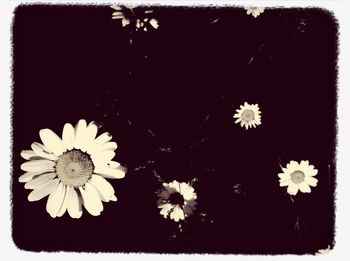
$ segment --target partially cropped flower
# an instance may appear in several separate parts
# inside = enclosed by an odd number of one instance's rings
[[[236,119],[235,123],[240,123],[240,127],[244,127],[247,129],[253,127],[255,128],[256,126],[261,124],[261,112],[260,112],[258,104],[248,104],[246,101],[243,106],[242,104],[240,107],[241,108],[236,110],[236,114],[232,117]]]
[[[66,123],[63,129],[62,139],[49,129],[44,129],[40,130],[39,135],[43,144],[34,141],[31,146],[32,150],[23,150],[20,155],[28,161],[21,165],[21,169],[27,172],[19,177],[19,182],[25,182],[25,189],[32,189],[31,193],[27,196],[29,201],[37,201],[49,195],[46,206],[47,211],[51,217],[60,217],[67,211],[72,218],[80,218],[82,215],[82,204],[90,214],[94,216],[99,216],[103,209],[103,202],[116,201],[115,191],[111,185],[105,178],[118,179],[125,177],[126,169],[117,162],[113,160],[117,146],[116,142],[111,142],[112,136],[106,132],[96,137],[98,130],[97,125],[93,122],[87,125],[86,120],[80,120],[74,128],[70,123]]]
[[[329,246],[325,249],[323,249],[317,250],[319,251],[314,254],[316,255],[320,255],[329,254],[330,253],[332,249],[331,250],[330,245],[327,245]]]
[[[282,168],[283,172],[278,174],[279,178],[280,186],[288,186],[287,191],[290,195],[296,195],[299,190],[304,193],[310,193],[311,191],[310,186],[316,187],[318,180],[313,176],[317,175],[318,171],[313,165],[309,165],[309,161],[301,160],[300,164],[295,161],[291,161],[287,164],[286,168]]]
[[[196,209],[197,201],[196,203],[197,195],[195,192],[193,187],[187,183],[183,182],[179,182],[175,180],[173,182],[167,183],[163,183],[163,189],[158,193],[158,197],[157,206],[161,209],[160,214],[164,216],[164,218],[168,218],[172,219],[176,222],[178,222],[193,214]]]
[[[135,6],[123,6],[114,5],[110,6],[115,10],[112,14],[112,19],[114,19],[121,20],[122,24],[123,27],[128,26],[133,26],[136,31],[141,30],[146,31],[150,28],[152,28],[156,29],[159,27],[158,20],[154,18],[150,17],[154,10],[143,10]]]
[[[265,8],[263,7],[248,6],[244,8],[246,9],[244,10],[247,10],[247,14],[250,15],[250,14],[255,18],[260,15],[260,14],[264,12]]]

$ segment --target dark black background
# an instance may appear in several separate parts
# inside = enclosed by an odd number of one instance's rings
[[[336,82],[337,26],[331,14],[322,9],[268,9],[257,18],[247,15],[243,8],[176,8],[154,7],[154,17],[159,20],[160,29],[133,33],[133,45],[129,44],[130,34],[128,28],[122,28],[120,21],[110,19],[113,9],[107,6],[33,6],[20,6],[16,11],[13,26],[13,180],[12,188],[13,218],[13,240],[20,249],[36,251],[45,250],[143,252],[254,253],[312,253],[331,244],[334,238],[334,197],[336,126]],[[33,203],[26,201],[29,193],[17,179],[23,173],[19,167],[24,161],[20,156],[21,149],[29,149],[32,142],[39,141],[39,129],[50,128],[60,135],[65,122],[75,124],[80,118],[101,123],[101,131],[109,131],[118,145],[116,160],[128,167],[126,178],[111,181],[119,201],[105,204],[100,217],[92,217],[85,211],[79,220],[71,219],[67,214],[53,220],[45,210],[46,199]],[[167,182],[174,180],[187,181],[198,178],[194,186],[198,195],[198,214],[188,219],[183,232],[171,237],[178,230],[175,222],[163,218],[157,209],[155,192],[161,185],[154,172]],[[317,187],[309,194],[298,194],[293,205],[285,188],[278,187],[279,164],[286,165],[291,160],[308,160],[319,170]],[[232,117],[236,110],[245,101],[259,104],[262,112],[262,125],[248,131],[235,124]],[[302,221],[299,236],[295,226],[298,212]],[[244,192],[236,194],[233,186],[242,184]]]

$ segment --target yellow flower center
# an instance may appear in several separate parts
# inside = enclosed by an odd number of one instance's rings
[[[74,149],[64,153],[58,158],[56,166],[56,171],[59,179],[61,180],[63,184],[73,186],[81,186],[85,184],[91,177],[94,169],[93,163],[89,155],[79,150]]]
[[[297,170],[290,174],[291,176],[291,180],[296,184],[298,184],[304,181],[305,177],[305,176],[304,172]]]
[[[242,113],[242,119],[247,122],[248,122],[254,119],[255,114],[254,113],[252,110],[246,109],[248,110],[244,110]]]

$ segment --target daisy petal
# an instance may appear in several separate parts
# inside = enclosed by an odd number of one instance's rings
[[[278,176],[280,178],[280,182],[290,180],[290,178],[291,178],[289,174],[281,173],[279,173]]]
[[[95,139],[94,144],[99,145],[103,144],[111,140],[112,139],[112,135],[110,133],[106,132],[100,135]]]
[[[304,182],[302,183],[300,183],[299,186],[300,191],[304,193],[310,193],[311,191],[311,189],[309,185]]]
[[[39,157],[34,151],[30,150],[22,150],[20,156],[21,154],[21,157],[27,160],[31,160],[30,159]]]
[[[116,179],[120,179],[125,177],[125,175],[126,169],[123,167],[121,166],[117,168],[107,168],[109,167],[103,168],[96,168],[94,172],[94,173],[99,174],[103,177],[105,178]]]
[[[59,181],[57,178],[52,180],[44,186],[43,186],[32,191],[28,196],[28,201],[37,201],[45,197],[57,189]]]
[[[113,198],[115,192],[111,184],[108,182],[102,177],[98,175],[92,175],[91,179],[89,182],[94,186],[98,193],[102,201],[107,202],[111,200],[111,198]]]
[[[293,182],[291,180],[288,180],[284,181],[280,181],[279,185],[282,187],[284,186],[288,186]]]
[[[120,166],[120,163],[115,161],[111,161],[107,163],[107,166],[111,168],[116,168]]]
[[[309,185],[315,187],[317,185],[318,181],[316,178],[310,176],[306,176],[305,178],[305,182]]]
[[[288,194],[292,195],[296,195],[299,189],[298,185],[297,185],[293,183],[291,183],[288,187],[287,191],[288,193]]]
[[[91,158],[93,162],[96,167],[97,168],[106,166],[108,162],[109,162],[114,158],[115,154],[115,152],[110,150],[105,150],[107,151],[104,151],[97,153],[91,155]]]
[[[149,22],[154,29],[157,29],[159,26],[158,21],[155,19],[151,19]]]
[[[75,137],[75,131],[73,127],[70,123],[66,123],[64,126],[62,135],[63,145],[66,149],[71,150],[73,149]]]
[[[41,143],[34,142],[31,146],[32,150],[39,156],[43,158],[48,159],[54,161],[58,159],[58,157],[47,150],[44,145],[40,144]]]
[[[58,137],[56,133],[49,129],[42,129],[41,131],[40,129],[39,135],[45,147],[46,148],[47,148],[49,152],[53,152],[56,156],[60,156],[65,150],[63,146],[62,140]]]
[[[158,208],[161,208],[160,214],[164,216],[166,219],[173,206],[171,204],[167,203],[166,204],[160,205],[159,204]]]
[[[96,216],[100,215],[101,211],[103,210],[103,206],[100,198],[94,186],[89,183],[86,183],[84,189],[83,187],[79,187],[79,189],[81,193],[83,201],[83,204],[87,210],[91,215]]]
[[[130,24],[130,20],[126,18],[123,18],[122,21],[122,26],[124,27],[129,24]]]
[[[86,152],[86,140],[87,142],[86,136],[87,130],[86,132],[87,126],[87,124],[85,120],[79,120],[75,127],[75,135],[74,148],[82,150],[84,152]]]
[[[73,218],[80,218],[82,215],[82,201],[80,197],[78,195],[74,188],[70,187],[68,187],[68,189],[67,193],[69,198],[68,200],[68,204],[67,208],[69,215]]]
[[[27,182],[33,179],[35,176],[45,173],[45,171],[39,171],[35,172],[27,172],[20,176],[18,180],[19,182],[24,183],[22,182]],[[54,172],[54,168],[53,168],[48,171],[49,172]]]
[[[65,192],[62,204],[60,209],[57,215],[57,217],[61,217],[66,212],[70,198],[70,189],[73,189],[69,186],[65,186]]]
[[[33,172],[41,171],[45,172],[53,168],[56,164],[56,163],[50,160],[42,159],[44,160],[35,160],[26,162],[21,165],[21,169],[24,171]]]
[[[48,174],[43,174],[37,177],[36,177],[30,181],[25,184],[25,189],[36,189],[46,185],[48,183],[56,177],[56,173],[46,173]]]
[[[46,205],[46,209],[52,218],[55,218],[58,214],[60,210],[63,203],[66,191],[66,186],[61,182],[60,182],[56,190],[50,194]]]
[[[96,137],[97,131],[98,133],[98,128],[97,124],[93,121],[92,122],[91,121],[87,127],[86,132],[86,150],[89,150],[92,145],[93,147],[93,143]]]

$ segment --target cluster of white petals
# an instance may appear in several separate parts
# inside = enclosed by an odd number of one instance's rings
[[[106,132],[96,137],[98,130],[97,125],[93,122],[87,124],[85,120],[80,120],[74,128],[70,123],[66,123],[63,129],[62,139],[50,129],[42,129],[39,133],[42,143],[34,142],[31,146],[31,150],[23,150],[20,155],[28,161],[21,165],[21,169],[27,172],[19,177],[19,181],[25,183],[25,188],[32,190],[28,197],[28,201],[37,201],[49,195],[47,202],[46,209],[51,217],[60,217],[67,211],[72,218],[80,218],[82,215],[82,206],[84,206],[89,213],[94,216],[100,215],[103,209],[102,202],[116,201],[115,191],[106,178],[115,179],[119,179],[125,176],[126,169],[117,162],[113,160],[117,146],[116,142],[111,142],[112,136]]]

